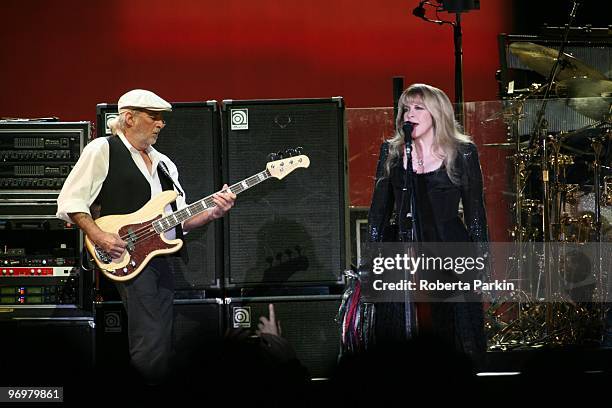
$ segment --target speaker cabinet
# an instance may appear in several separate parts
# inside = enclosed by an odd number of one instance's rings
[[[173,111],[164,113],[166,124],[154,148],[165,154],[177,165],[181,185],[185,192],[188,204],[194,202],[220,189],[220,144],[219,113],[215,100],[206,102],[188,102],[172,103]],[[214,288],[220,288],[222,261],[222,228],[220,222],[215,222],[205,227],[191,231],[185,236],[184,247],[187,252],[187,260],[176,257],[171,258],[175,268],[175,285],[177,292],[184,291],[188,293],[195,290]],[[106,125],[109,119],[117,115],[117,105],[99,104],[97,108],[97,137],[110,136],[110,131]]]
[[[119,372],[125,371],[129,365],[129,353],[127,333],[127,318],[125,310],[120,301],[109,301],[102,304],[97,304],[95,308],[96,342],[96,364],[98,369],[105,372],[115,370]]]
[[[0,322],[0,328],[5,349],[0,356],[0,365],[3,369],[0,379],[2,383],[7,385],[54,386],[71,385],[79,382],[82,378],[90,373],[94,365],[94,330],[93,317],[69,317],[65,318],[51,317],[45,318],[22,318]]]
[[[175,363],[179,368],[187,365],[191,362],[193,357],[202,355],[202,349],[212,348],[217,346],[224,332],[222,299],[208,299],[204,300],[176,300],[174,307],[174,336],[173,343],[175,354]]]
[[[298,169],[281,180],[274,179],[268,180],[242,193],[235,207],[226,215],[225,266],[226,287],[269,286],[300,286],[335,285],[341,283],[341,272],[346,264],[346,159],[343,99],[339,98],[324,99],[252,100],[224,100],[222,110],[224,161],[224,180],[229,184],[238,182],[265,169],[269,154],[300,146],[310,160],[310,168]]]
[[[232,329],[249,329],[256,330],[260,316],[268,316],[268,307],[270,303],[274,304],[276,319],[281,323],[282,335],[294,349],[298,359],[309,371],[312,378],[328,378],[332,373],[338,357],[340,340],[340,327],[334,320],[341,302],[341,296],[335,295],[318,296],[257,297],[226,298],[227,318],[227,328]]]
[[[222,299],[201,299],[185,300],[174,300],[173,341],[173,348],[174,352],[173,361],[174,366],[178,368],[188,366],[193,356],[200,356],[203,348],[217,346],[223,334]],[[97,365],[100,372],[106,372],[114,370],[118,372],[128,369],[129,365],[128,325],[125,310],[121,302],[113,301],[96,305],[96,349]]]

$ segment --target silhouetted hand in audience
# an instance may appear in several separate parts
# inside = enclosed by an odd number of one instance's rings
[[[278,336],[282,336],[282,332],[280,324],[280,321],[276,321],[274,306],[273,304],[268,304],[269,312],[269,318],[262,316],[260,317],[258,325],[258,330],[256,330],[256,335],[267,334]]]

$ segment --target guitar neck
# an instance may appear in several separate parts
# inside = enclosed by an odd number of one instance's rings
[[[213,200],[214,193],[186,207],[162,218],[152,223],[154,228],[157,233],[161,233],[169,230],[175,227],[182,222],[216,206]],[[235,194],[239,194],[271,177],[270,172],[266,169],[229,187],[229,190]],[[220,192],[227,192],[227,190],[223,190]]]

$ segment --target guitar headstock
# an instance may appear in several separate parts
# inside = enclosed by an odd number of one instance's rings
[[[301,153],[302,148],[297,148],[295,149],[289,149],[284,153],[276,153],[270,154],[270,159],[274,160],[267,163],[266,167],[273,178],[282,179],[293,171],[298,168],[307,168],[310,164],[309,158],[305,155],[300,154],[298,155],[292,155],[297,152]],[[284,156],[289,156],[291,157],[279,158]]]

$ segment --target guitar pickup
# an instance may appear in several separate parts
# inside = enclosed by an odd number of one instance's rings
[[[136,235],[132,229],[129,229],[128,232],[128,236],[126,240],[127,244],[127,250],[130,252],[134,251],[135,247],[135,243],[137,239]]]

